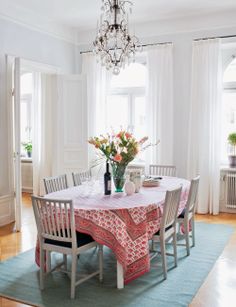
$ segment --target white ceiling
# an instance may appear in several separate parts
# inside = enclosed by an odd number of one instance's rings
[[[90,29],[94,29],[100,14],[101,0],[0,0],[0,16],[38,28],[49,25],[53,27],[57,26],[67,28],[75,28],[79,31],[84,31]],[[132,0],[134,4],[132,20],[135,24],[166,19],[185,17],[196,15],[215,13],[219,12],[236,10],[236,0]]]

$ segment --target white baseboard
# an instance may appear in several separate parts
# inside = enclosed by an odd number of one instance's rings
[[[0,226],[3,226],[15,221],[15,217],[14,200],[14,196],[12,195],[3,195],[5,196],[0,196]]]
[[[22,187],[22,192],[31,193],[33,193],[33,188],[31,187]]]

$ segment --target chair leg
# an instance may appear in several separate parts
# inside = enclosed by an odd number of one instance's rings
[[[167,279],[167,272],[166,257],[165,242],[164,238],[160,240],[161,255],[162,259],[162,265],[163,269],[164,279]]]
[[[64,254],[63,255],[64,268],[67,272],[67,256],[68,255]]]
[[[177,230],[177,233],[181,234],[181,226],[180,222],[177,222],[177,228],[176,226]]]
[[[172,244],[173,242],[174,257],[175,267],[177,267],[177,238],[176,231],[173,235],[173,240]]]
[[[101,245],[99,245],[99,279],[101,283],[103,280],[103,246]]]
[[[44,277],[45,263],[44,259],[45,255],[45,253],[42,247],[40,245],[40,289],[43,290],[44,288]]]
[[[154,243],[155,245],[154,240],[152,240],[151,245],[151,251],[154,251]]]
[[[72,258],[71,271],[71,299],[74,299],[75,297],[75,287],[77,266],[77,256],[76,254],[72,254]]]
[[[185,232],[185,239],[186,243],[187,255],[188,256],[190,255],[190,251],[189,236],[189,222],[187,219],[184,224]]]
[[[192,233],[192,245],[194,248],[195,244],[195,223],[194,218],[193,216],[191,221]]]
[[[51,271],[51,252],[50,251],[46,251],[46,271],[47,273]]]

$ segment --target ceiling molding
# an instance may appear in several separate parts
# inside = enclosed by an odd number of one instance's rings
[[[235,27],[236,27],[235,11],[230,12],[224,12],[218,13],[201,15],[187,16],[181,18],[160,20],[161,21],[151,21],[146,23],[142,23],[136,24],[135,29],[136,29],[135,33],[141,40],[145,40],[146,38],[151,37],[163,36],[180,34],[189,33],[196,35],[197,32],[229,29]],[[77,45],[80,45],[83,49],[83,45],[88,46],[93,40],[95,36],[95,29],[92,30],[84,31],[83,32],[77,31]]]
[[[45,34],[54,38],[57,39],[61,40],[74,45],[78,45],[76,41],[77,33],[76,29],[68,28],[70,27],[60,26],[54,26],[53,31],[52,27],[44,28],[39,26],[35,26],[35,25],[17,20],[7,15],[0,13],[0,19],[13,23],[30,30],[39,32],[40,33]],[[51,31],[47,29],[50,28],[51,30]]]

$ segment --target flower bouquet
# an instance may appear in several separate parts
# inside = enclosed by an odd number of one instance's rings
[[[122,192],[125,181],[125,171],[127,166],[135,157],[139,152],[144,150],[153,144],[149,144],[144,147],[144,143],[148,140],[148,137],[145,137],[138,141],[134,137],[131,133],[122,130],[118,133],[106,134],[105,136],[101,135],[100,137],[94,137],[89,139],[89,143],[95,146],[95,148],[99,149],[105,157],[110,163],[112,168],[112,172],[114,184],[116,188],[116,192]]]

